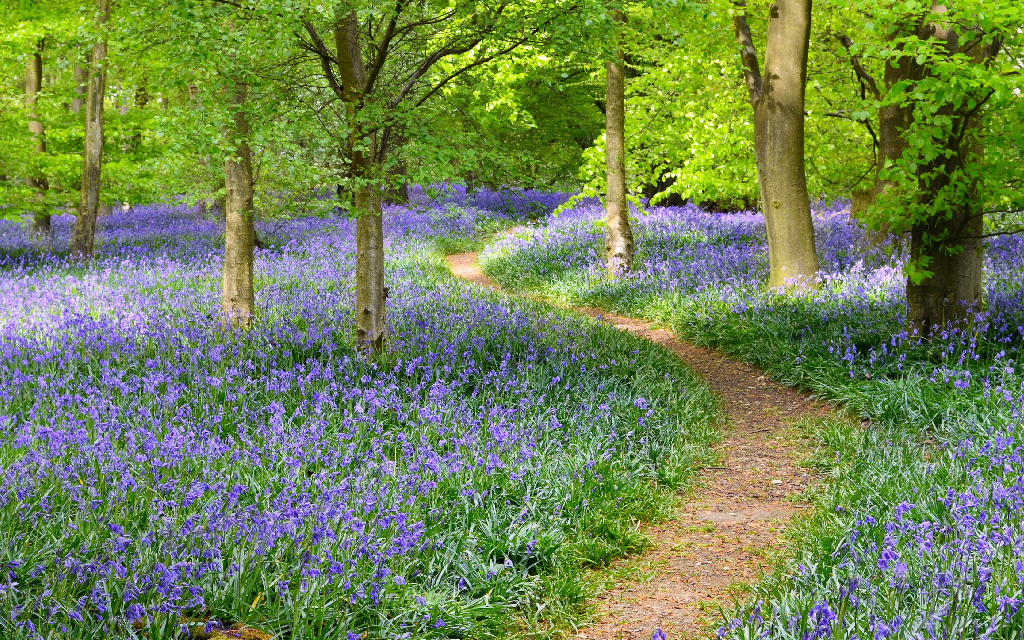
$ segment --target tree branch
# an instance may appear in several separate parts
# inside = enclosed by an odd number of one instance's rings
[[[389,108],[394,108],[404,100],[412,90],[419,79],[435,64],[443,58],[452,55],[459,55],[467,52],[473,49],[482,39],[482,37],[474,39],[469,45],[461,47],[451,47],[439,49],[432,54],[413,72],[400,92],[388,104]]]
[[[751,104],[755,103],[760,99],[762,90],[762,79],[757,54],[747,22],[745,10],[746,2],[734,2],[735,6],[743,11],[734,16],[733,23],[736,38],[741,48],[740,57],[745,68],[744,75]]]
[[[851,39],[845,35],[840,35],[836,37],[850,55],[850,60],[856,75],[862,84],[867,86],[870,89],[876,100],[881,100],[881,95],[875,80],[870,74],[868,74],[861,61],[859,55],[851,53],[853,44]]]
[[[342,85],[338,81],[330,65],[333,59],[318,34],[308,20],[303,20],[303,25],[307,32],[310,36],[316,52],[320,59],[322,68],[325,76],[333,92],[340,98],[344,100],[345,96]]]
[[[372,90],[373,86],[383,67],[387,56],[390,45],[394,37],[398,18],[404,9],[406,0],[397,0],[395,7],[381,40],[381,43],[371,65],[367,78],[366,85],[363,89],[363,94],[369,94]]]
[[[965,112],[958,118],[959,122],[956,126],[957,130],[954,134],[954,139],[958,146],[961,146],[968,130],[972,120],[992,97],[995,93],[995,89],[990,89],[983,99],[978,101],[974,107]]]
[[[1021,233],[1024,233],[1024,228],[1020,228],[1022,229],[1018,229],[1007,231],[1003,231],[995,232],[974,236],[962,236],[959,238],[963,240],[970,239],[983,239],[1005,235],[1013,235]]]
[[[844,112],[840,110],[835,112],[827,112],[823,114],[825,116],[840,119],[845,119],[854,122],[861,122],[866,126],[873,140],[874,146],[876,149],[879,145],[879,141],[873,128],[868,120],[855,120]]]
[[[429,92],[416,102],[415,106],[418,107],[421,105],[449,82],[469,70],[491,61],[497,57],[510,52],[528,41],[533,34],[524,37],[505,48],[495,52],[491,55],[480,58],[458,70],[450,74],[432,88]]]
[[[447,21],[456,15],[456,10],[451,10],[437,17],[424,20],[408,23],[397,29],[395,34],[403,34],[416,28],[423,26],[427,26]]]

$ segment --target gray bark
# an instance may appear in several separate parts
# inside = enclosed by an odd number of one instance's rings
[[[107,43],[104,35],[93,45],[88,74],[83,159],[83,169],[80,207],[70,247],[71,254],[80,258],[90,256],[93,251],[96,221],[100,204],[103,142],[103,111],[106,86],[106,65]],[[96,0],[99,12],[98,25],[102,30],[110,18],[110,0]]]
[[[253,281],[255,232],[253,213],[253,180],[250,148],[248,144],[249,126],[244,108],[247,96],[247,85],[240,81],[235,83],[230,99],[234,112],[229,133],[231,139],[237,142],[236,152],[225,159],[225,251],[222,284],[222,308],[226,321],[238,327],[247,328],[251,325],[255,310]]]
[[[356,218],[357,263],[356,268],[356,342],[361,350],[372,353],[384,352],[387,343],[386,304],[387,289],[384,282],[384,242],[382,224],[381,194],[378,190],[364,185],[356,189],[353,200],[353,213]],[[350,116],[355,116],[367,83],[367,76],[360,43],[358,19],[354,11],[339,22],[334,31],[337,61],[347,109]],[[353,128],[350,140],[350,164],[353,175],[358,179],[372,179],[379,168],[377,164],[375,136],[362,136]],[[370,137],[371,149],[360,149],[364,137]]]
[[[40,161],[46,152],[45,127],[39,116],[37,105],[39,93],[41,89],[43,68],[42,57],[44,42],[40,40],[26,65],[26,83],[25,102],[27,113],[27,127],[33,139],[36,159]],[[49,236],[51,228],[51,217],[45,202],[49,182],[41,168],[34,168],[28,180],[29,187],[33,190],[36,203],[33,215],[33,231],[38,234]]]
[[[624,52],[620,42],[616,54],[616,60],[606,62],[606,104],[605,108],[606,128],[605,136],[606,154],[606,203],[605,248],[608,273],[613,278],[621,273],[631,271],[633,267],[634,251],[634,239],[628,216],[629,212],[626,189],[625,160],[625,93]],[[625,21],[621,12],[615,12],[616,23]]]
[[[755,155],[762,206],[768,238],[770,270],[769,287],[790,286],[815,286],[815,276],[819,268],[806,183],[804,152],[804,110],[807,62],[811,22],[811,0],[778,0],[770,6],[763,79],[745,15],[740,12],[734,19],[735,34],[741,47],[741,59],[745,66],[745,78],[753,111],[755,130]]]

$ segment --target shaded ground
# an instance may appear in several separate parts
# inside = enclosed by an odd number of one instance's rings
[[[825,416],[830,408],[771,380],[754,368],[711,351],[676,339],[669,331],[652,327],[649,323],[582,306],[576,310],[658,343],[675,353],[708,383],[721,398],[728,419],[719,448],[723,466],[702,470],[698,488],[671,520],[645,529],[655,546],[640,558],[621,561],[611,570],[643,575],[643,579],[624,580],[600,596],[601,619],[593,626],[579,631],[577,638],[608,640],[647,639],[660,627],[670,639],[708,636],[720,621],[719,606],[727,606],[732,597],[738,596],[768,568],[768,556],[792,515],[805,506],[795,498],[809,486],[812,476],[798,464],[809,451],[793,437],[789,423],[805,416]],[[477,268],[475,252],[448,256],[448,264],[456,276],[484,287],[499,288]]]

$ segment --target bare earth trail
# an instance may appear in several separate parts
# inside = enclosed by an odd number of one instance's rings
[[[718,606],[727,606],[737,590],[756,581],[768,566],[767,558],[792,515],[806,506],[795,499],[814,479],[798,464],[808,453],[807,447],[797,442],[789,423],[805,416],[826,416],[832,409],[795,390],[772,381],[752,367],[675,338],[670,331],[654,328],[647,322],[581,306],[575,310],[667,347],[704,379],[721,399],[727,419],[719,449],[723,466],[704,469],[687,503],[668,521],[645,528],[654,545],[640,560],[650,580],[622,582],[601,596],[599,623],[578,632],[578,639],[648,640],[660,627],[670,639],[707,637],[721,619]],[[500,288],[477,268],[475,252],[448,256],[448,264],[455,276],[483,287]]]

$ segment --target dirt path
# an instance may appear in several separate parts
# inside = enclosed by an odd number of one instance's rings
[[[727,607],[732,597],[742,597],[744,586],[755,582],[768,565],[767,557],[792,515],[805,505],[793,498],[807,488],[813,478],[798,464],[808,450],[794,439],[789,423],[801,417],[827,415],[829,408],[790,388],[771,381],[754,368],[675,338],[670,331],[654,328],[643,321],[584,307],[576,310],[658,343],[674,352],[709,384],[713,391],[721,397],[728,419],[720,449],[723,466],[702,470],[699,485],[673,519],[645,529],[655,546],[640,559],[649,580],[623,582],[601,595],[601,618],[596,625],[579,631],[578,639],[648,640],[659,627],[672,639],[708,637],[721,620],[719,606]],[[482,286],[498,289],[477,267],[475,252],[448,256],[448,264],[455,276]],[[637,563],[637,559],[627,559],[618,564]]]

